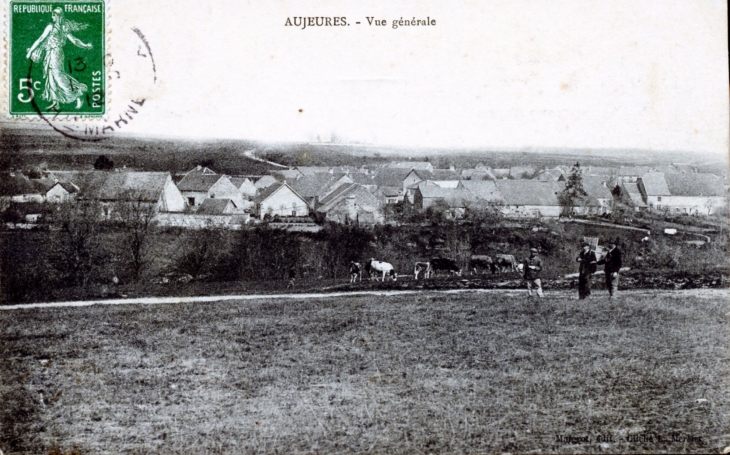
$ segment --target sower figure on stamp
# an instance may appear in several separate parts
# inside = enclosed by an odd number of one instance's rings
[[[537,248],[530,248],[530,257],[523,262],[523,276],[527,284],[528,294],[531,297],[533,288],[539,298],[543,297],[543,292],[539,275],[543,268],[542,260],[538,256],[538,252]]]
[[[581,251],[575,260],[579,263],[579,279],[578,283],[579,291],[579,299],[584,299],[591,295],[591,277],[596,270],[597,260],[595,253],[590,249],[590,245],[587,243],[583,243]]]
[[[604,270],[606,287],[609,293],[609,298],[612,298],[617,292],[619,277],[619,272],[622,265],[622,253],[617,247],[618,240],[609,240],[609,249],[606,255],[598,264],[605,264]]]
[[[61,8],[55,8],[52,13],[53,23],[48,25],[43,33],[27,51],[26,57],[34,62],[43,61],[43,75],[45,79],[45,84],[42,98],[51,102],[47,109],[60,109],[59,104],[76,102],[77,110],[81,107],[83,94],[89,90],[87,86],[70,76],[65,70],[65,58],[63,48],[67,40],[82,49],[91,49],[93,45],[84,43],[72,35],[72,32],[83,30],[87,28],[87,24],[82,24],[65,18]]]

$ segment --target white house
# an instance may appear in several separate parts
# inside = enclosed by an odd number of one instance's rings
[[[261,191],[254,200],[257,215],[262,219],[267,215],[274,216],[291,217],[305,217],[309,215],[310,211],[310,207],[304,199],[285,182],[276,185],[272,185]]]
[[[204,200],[209,198],[230,199],[239,207],[243,207],[244,203],[243,195],[227,176],[216,174],[196,173],[190,172],[176,185],[190,207],[196,207],[202,204]]]

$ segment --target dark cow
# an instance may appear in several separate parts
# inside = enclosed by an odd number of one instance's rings
[[[432,271],[431,266],[429,262],[416,262],[414,269],[414,280],[418,280],[419,274],[423,273],[423,278],[426,279],[430,278]]]
[[[451,259],[445,258],[434,258],[430,260],[431,269],[435,275],[439,271],[444,271],[461,276],[461,269],[455,261]]]
[[[503,273],[511,271],[516,273],[518,270],[517,265],[517,261],[513,255],[503,254],[498,254],[495,256],[494,263],[495,269]]]
[[[482,273],[486,272],[486,270],[490,270],[493,275],[496,272],[496,268],[494,262],[490,256],[486,255],[473,255],[470,257],[469,268],[473,274],[477,274],[478,269],[482,269]]]

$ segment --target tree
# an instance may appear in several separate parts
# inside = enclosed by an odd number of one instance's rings
[[[98,170],[110,170],[114,168],[114,161],[110,159],[104,155],[100,155],[96,160],[94,164],[94,168]]]
[[[100,228],[100,207],[96,201],[80,200],[76,200],[60,205],[55,216],[60,229],[53,249],[56,253],[56,268],[66,276],[69,284],[83,286],[87,284],[92,274],[92,269],[101,261]]]
[[[156,203],[150,201],[143,192],[125,191],[120,197],[115,205],[115,217],[119,223],[122,234],[121,246],[129,256],[129,261],[131,266],[133,278],[137,281],[142,270],[147,263],[150,241],[155,229],[155,218],[157,211]]]
[[[180,258],[179,267],[180,271],[191,275],[195,279],[212,270],[221,256],[225,253],[224,240],[222,232],[218,229],[214,228],[211,223],[207,223],[203,228],[187,232],[181,239],[182,245],[182,254]]]
[[[563,215],[572,216],[575,208],[581,200],[587,196],[587,194],[583,187],[582,170],[579,163],[577,162],[572,167],[568,177],[566,181],[564,189],[558,194],[558,200],[562,209]]]

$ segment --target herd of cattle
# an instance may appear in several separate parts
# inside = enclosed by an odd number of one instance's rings
[[[513,255],[505,254],[498,254],[493,258],[487,255],[471,255],[469,262],[469,271],[473,274],[491,272],[491,273],[522,272],[522,264],[517,262]],[[355,283],[358,279],[362,281],[363,273],[368,280],[374,279],[378,281],[378,275],[381,275],[380,281],[385,281],[386,275],[396,282],[397,274],[392,264],[371,258],[362,264],[354,261],[350,263],[350,283]],[[445,258],[433,258],[427,262],[416,262],[414,269],[414,279],[418,280],[420,275],[424,279],[428,279],[442,272],[459,276],[462,276],[462,269],[455,260]]]

